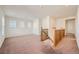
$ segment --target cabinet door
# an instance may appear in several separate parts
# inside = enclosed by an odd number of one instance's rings
[[[61,38],[60,33],[61,35],[60,30],[56,30],[55,33],[55,46],[58,44]]]
[[[63,29],[59,30],[55,30],[55,43],[54,41],[55,46],[61,41],[65,34],[65,30],[61,30]]]
[[[61,30],[61,40],[63,38],[65,34],[65,30]]]

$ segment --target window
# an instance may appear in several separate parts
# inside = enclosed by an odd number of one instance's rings
[[[16,28],[16,20],[10,20],[9,25],[10,28]]]
[[[2,22],[0,22],[0,37],[2,34]]]
[[[4,35],[4,16],[1,16],[0,21],[0,36]]]
[[[2,20],[2,35],[5,35],[5,20],[3,15]]]

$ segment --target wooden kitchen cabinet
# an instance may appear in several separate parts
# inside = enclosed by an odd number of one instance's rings
[[[63,29],[58,29],[60,30],[55,30],[55,34],[54,43],[55,46],[61,41],[65,34],[65,30]]]

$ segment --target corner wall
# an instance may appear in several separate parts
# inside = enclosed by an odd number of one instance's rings
[[[77,14],[76,25],[76,38],[78,47],[79,49],[79,8],[78,6]]]
[[[0,49],[4,41],[5,37],[5,22],[4,13],[1,7],[0,10]]]

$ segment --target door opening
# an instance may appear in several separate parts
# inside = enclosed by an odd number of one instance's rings
[[[66,26],[66,30],[65,28],[66,34],[67,35],[71,35],[75,36],[75,19],[67,19],[65,24]]]

